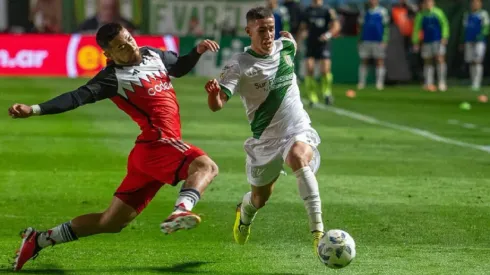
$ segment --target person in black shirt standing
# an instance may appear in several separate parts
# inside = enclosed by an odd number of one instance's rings
[[[305,82],[308,96],[311,106],[319,101],[315,85],[315,81],[313,77],[316,61],[320,61],[321,81],[320,89],[325,100],[325,104],[329,105],[333,103],[332,88],[333,77],[331,71],[330,48],[329,41],[341,30],[339,21],[334,10],[323,6],[323,0],[313,0],[312,5],[305,10],[300,28],[303,33],[306,29],[308,33],[306,40],[307,49],[306,58],[306,73]]]

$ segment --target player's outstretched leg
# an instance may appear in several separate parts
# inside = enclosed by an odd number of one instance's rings
[[[249,238],[251,225],[255,217],[258,210],[263,207],[271,196],[276,178],[270,183],[263,186],[256,186],[252,185],[252,191],[245,194],[242,199],[242,202],[237,205],[236,212],[236,216],[233,231],[234,238],[237,243],[242,245],[246,243]]]
[[[300,141],[296,141],[292,146],[287,156],[286,163],[294,172],[296,176],[298,184],[299,193],[304,202],[304,205],[309,218],[309,224],[313,239],[313,246],[315,255],[317,255],[317,249],[318,243],[324,233],[324,227],[322,219],[321,200],[317,180],[314,172],[310,166],[310,164],[314,156],[314,152],[312,148],[309,144]]]
[[[28,260],[36,258],[38,254],[43,248],[77,240],[82,237],[103,233],[118,233],[138,215],[138,212],[115,196],[113,201],[107,210],[102,213],[95,213],[79,216],[68,222],[61,224],[46,231],[38,231],[31,227],[24,230],[21,234],[22,241],[19,250],[17,251],[13,266],[14,271],[21,270],[24,265]]]
[[[201,222],[201,218],[195,213],[191,212],[193,208],[197,203],[207,187],[218,174],[218,167],[209,157],[204,155],[193,160],[189,166],[188,171],[188,176],[180,192],[175,204],[174,210],[167,219],[162,222],[160,226],[163,233],[168,234],[172,233],[181,229],[190,229],[196,227]]]

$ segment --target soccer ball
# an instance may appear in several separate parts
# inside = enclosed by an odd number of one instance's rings
[[[342,230],[336,229],[327,231],[324,235],[320,240],[317,248],[320,261],[328,267],[332,268],[337,269],[345,267],[350,264],[356,255],[355,241],[348,233]]]

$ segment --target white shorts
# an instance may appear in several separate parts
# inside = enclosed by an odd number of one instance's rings
[[[430,43],[424,43],[422,46],[421,56],[425,59],[429,58],[433,58],[438,56],[442,56],[446,54],[446,46],[441,44],[440,42],[432,42]]]
[[[380,59],[384,59],[386,55],[385,49],[382,45],[382,43],[378,42],[364,41],[366,42],[361,42],[359,46],[359,55],[361,59],[367,59],[371,58]]]
[[[468,42],[466,43],[465,44],[465,61],[468,63],[482,63],[485,57],[486,45],[484,42],[478,42],[470,43],[472,42]]]
[[[295,142],[300,141],[310,145],[312,148],[314,153],[310,165],[313,172],[316,173],[320,165],[320,155],[317,147],[321,141],[316,131],[312,127],[300,133],[288,136],[284,138],[261,140],[250,138],[245,141],[244,148],[247,154],[246,165],[246,172],[249,183],[255,186],[263,186],[269,184],[278,177],[283,169],[283,165],[292,146]]]

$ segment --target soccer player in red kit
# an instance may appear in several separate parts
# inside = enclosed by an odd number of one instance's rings
[[[13,270],[20,270],[27,261],[35,256],[45,247],[76,240],[79,238],[102,233],[118,233],[136,217],[148,204],[164,184],[176,185],[180,180],[185,180],[180,192],[173,211],[161,224],[162,233],[168,234],[180,229],[191,229],[200,223],[200,217],[191,211],[208,185],[218,175],[218,167],[201,149],[182,141],[179,108],[175,92],[169,77],[180,77],[186,75],[195,65],[205,51],[217,51],[220,45],[210,40],[201,41],[188,55],[178,56],[173,52],[147,47],[139,47],[129,32],[116,22],[101,26],[96,35],[96,40],[109,60],[107,66],[84,85],[73,91],[61,95],[38,105],[15,104],[8,109],[9,115],[14,118],[26,118],[31,116],[57,114],[71,110],[83,105],[109,98],[138,124],[141,131],[129,156],[126,176],[116,191],[109,207],[103,212],[83,215],[45,231],[38,231],[30,227],[21,232],[22,242],[14,261]]]

